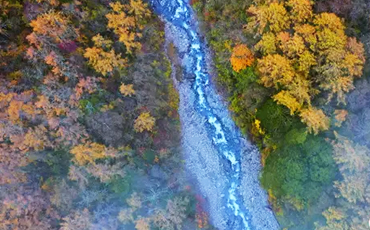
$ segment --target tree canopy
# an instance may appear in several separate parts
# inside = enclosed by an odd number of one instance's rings
[[[245,29],[249,32],[256,33],[261,37],[259,42],[254,47],[257,52],[257,67],[261,84],[268,88],[274,88],[276,93],[273,97],[276,102],[289,108],[292,114],[298,114],[307,125],[310,132],[316,133],[329,129],[329,120],[321,109],[313,107],[312,102],[315,98],[325,96],[328,103],[336,96],[337,103],[345,103],[345,94],[354,88],[353,83],[355,77],[360,77],[365,61],[363,44],[353,37],[345,36],[345,27],[341,19],[332,13],[324,13],[314,14],[312,7],[312,2],[308,0],[289,0],[287,1],[275,1],[250,7],[246,12],[251,15]],[[239,71],[242,65],[236,69]]]

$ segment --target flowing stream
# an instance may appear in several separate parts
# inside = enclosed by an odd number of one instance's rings
[[[151,4],[155,11],[166,22],[166,39],[174,43],[179,51],[179,58],[184,70],[185,80],[176,84],[180,97],[180,105],[179,112],[182,125],[182,134],[184,150],[189,171],[194,174],[201,191],[210,204],[210,212],[213,224],[220,229],[264,229],[273,230],[279,228],[273,213],[267,204],[267,196],[258,183],[259,163],[259,153],[242,136],[231,119],[226,106],[216,92],[211,82],[209,71],[211,62],[206,46],[199,35],[196,21],[189,3],[185,0],[151,0]]]

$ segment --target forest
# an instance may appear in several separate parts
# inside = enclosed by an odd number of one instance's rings
[[[368,61],[370,54],[370,0],[249,0],[211,1],[193,0],[191,3],[201,21],[201,26],[212,49],[218,76],[216,80],[219,92],[229,99],[229,109],[234,113],[234,120],[244,133],[257,144],[261,152],[263,169],[260,179],[269,196],[269,201],[272,205],[282,229],[312,229],[323,230],[368,229],[368,221],[370,214],[369,158],[370,154],[368,109],[370,104],[370,65]]]
[[[0,199],[0,230],[40,230],[59,229],[63,230],[118,229],[178,229],[185,225],[190,229],[211,229],[204,207],[204,199],[186,179],[181,169],[183,164],[179,149],[178,95],[172,84],[170,63],[164,50],[164,35],[163,24],[151,10],[147,3],[140,0],[108,1],[104,0],[83,1],[74,0],[0,0],[0,9]]]
[[[178,112],[179,95],[173,83],[171,63],[178,52],[173,46],[165,47],[165,25],[152,10],[147,0],[0,0],[0,230],[96,230],[135,229],[140,230],[213,229],[207,209],[207,198],[202,196],[186,174],[181,148],[181,126]],[[370,206],[370,108],[370,0],[190,0],[190,4],[196,13],[204,38],[212,51],[212,57],[217,74],[214,80],[218,91],[227,101],[234,120],[245,136],[258,146],[261,154],[262,171],[260,175],[260,183],[267,192],[269,201],[282,229],[287,230],[364,230],[369,228]]]

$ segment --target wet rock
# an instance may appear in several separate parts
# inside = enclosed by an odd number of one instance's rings
[[[217,93],[212,83],[212,76],[207,74],[216,72],[212,69],[212,59],[209,51],[205,49],[205,45],[200,44],[201,39],[198,34],[196,19],[192,13],[189,4],[184,0],[163,0],[151,2],[156,5],[156,10],[166,22],[165,30],[167,43],[172,42],[183,56],[180,57],[183,67],[188,74],[182,82],[176,81],[176,77],[173,71],[173,78],[180,97],[179,111],[181,126],[183,151],[187,170],[197,181],[202,196],[207,197],[209,211],[213,225],[219,229],[244,229],[273,230],[280,229],[272,211],[265,208],[268,204],[266,192],[261,188],[258,179],[261,166],[258,151],[247,141],[243,137],[231,118],[225,102]],[[193,79],[195,74],[195,82],[188,79]]]

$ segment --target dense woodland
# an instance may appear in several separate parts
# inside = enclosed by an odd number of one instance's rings
[[[205,209],[206,200],[190,185],[183,173],[183,163],[180,152],[180,126],[177,111],[179,97],[172,84],[170,59],[175,51],[169,46],[169,54],[165,53],[163,25],[143,0],[95,0],[89,1],[67,0],[0,0],[0,230],[51,229],[73,230],[94,229],[211,229]],[[269,195],[269,200],[283,229],[352,230],[367,230],[370,213],[370,63],[370,0],[190,0],[201,22],[202,30],[213,52],[219,92],[227,98],[236,123],[244,133],[259,146],[262,156],[261,183]]]
[[[172,84],[170,63],[163,51],[164,41],[163,23],[149,10],[148,5],[140,0],[124,0],[120,1],[100,0],[85,1],[71,0],[0,0],[0,200],[0,230],[39,230],[60,229],[64,230],[117,229],[185,229],[209,229],[208,218],[204,208],[204,200],[185,179],[182,170],[183,163],[179,151],[178,95]]]
[[[280,224],[284,229],[353,230],[368,229],[368,221],[370,214],[370,164],[369,119],[370,93],[370,65],[367,59],[370,55],[370,0],[229,0],[193,0],[191,3],[202,23],[202,28],[213,51],[215,66],[218,76],[214,80],[219,83],[219,91],[228,97],[235,121],[244,133],[254,140],[261,150],[263,169],[261,176],[261,183],[268,192],[269,198]]]

